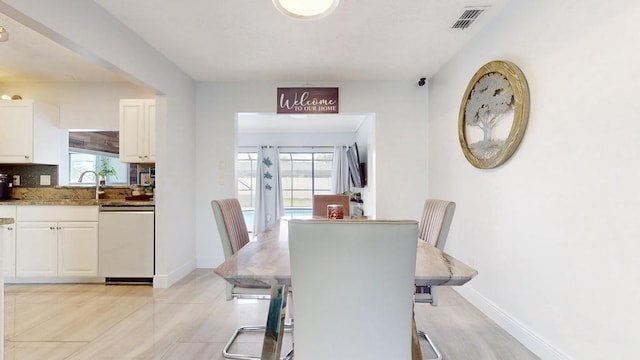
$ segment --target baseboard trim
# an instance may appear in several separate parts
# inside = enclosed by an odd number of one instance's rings
[[[183,278],[196,269],[196,265],[194,260],[191,260],[172,271],[168,274],[157,274],[154,276],[153,285],[154,288],[167,288],[171,286]]]
[[[201,257],[197,257],[196,260],[196,264],[197,268],[214,268],[221,264],[224,260],[224,257],[220,256],[214,257],[208,256],[205,256]]]
[[[496,323],[530,350],[542,359],[549,360],[568,360],[572,358],[556,348],[545,339],[540,336],[485,297],[472,287],[468,286],[452,287],[457,292]]]

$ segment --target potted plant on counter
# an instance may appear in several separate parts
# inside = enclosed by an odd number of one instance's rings
[[[100,160],[100,165],[98,173],[100,185],[103,186],[106,184],[106,177],[109,175],[113,176],[117,179],[117,171],[112,167],[110,163],[110,159],[106,157],[102,157]]]

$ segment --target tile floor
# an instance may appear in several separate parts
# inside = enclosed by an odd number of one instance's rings
[[[225,281],[207,269],[199,269],[167,290],[140,285],[65,284],[45,285],[25,285],[7,284],[5,288],[5,360],[110,359],[141,359],[176,360],[203,359],[222,360],[221,352],[234,330],[241,325],[264,324],[269,301],[257,300],[225,301]],[[420,304],[416,306],[417,328],[426,329],[437,344],[446,359],[522,359],[538,359],[503,330],[497,326],[452,290],[443,288],[439,307]],[[245,335],[234,351],[260,354],[261,336]]]

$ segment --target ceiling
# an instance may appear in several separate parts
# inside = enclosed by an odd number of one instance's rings
[[[105,82],[124,81],[123,79],[77,54],[43,36],[35,31],[24,26],[0,12],[0,23],[9,33],[9,41],[0,43],[0,84],[5,83],[67,82]]]
[[[510,0],[370,0],[364,1],[342,0],[335,11],[323,19],[310,21],[292,19],[280,13],[269,0],[94,0],[101,6],[197,81],[240,81],[244,80],[293,81],[398,80],[418,81],[420,77],[430,77],[484,26]],[[125,81],[1,14],[0,22],[10,33],[10,42],[0,43],[0,56],[2,63],[0,82],[73,81]],[[479,6],[486,9],[470,27],[464,30],[451,29],[465,8]]]
[[[421,77],[429,78],[495,16],[509,0],[370,0],[364,1],[342,0],[335,11],[323,19],[310,21],[292,19],[280,13],[269,0],[93,0],[137,34],[196,81],[300,81],[309,86],[316,82],[359,80],[407,80],[416,84]],[[10,40],[0,44],[0,83],[73,82],[121,82],[126,80],[0,13],[0,25],[8,29]],[[244,118],[239,123],[240,132],[262,132],[293,131],[301,120],[282,115],[271,117],[269,121],[252,113],[253,118]],[[352,132],[362,123],[362,116],[310,116],[303,122],[306,130]],[[452,29],[453,25],[465,10],[480,8],[485,10],[466,30]]]

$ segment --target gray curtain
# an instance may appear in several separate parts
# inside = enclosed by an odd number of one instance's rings
[[[334,149],[333,161],[332,176],[332,192],[335,194],[342,194],[350,192],[350,182],[348,166],[347,153],[347,146],[335,146]]]
[[[256,199],[253,230],[253,234],[257,235],[264,231],[271,226],[278,223],[284,212],[284,205],[281,181],[279,158],[279,151],[277,147],[269,146],[259,146],[258,151],[256,181]]]

